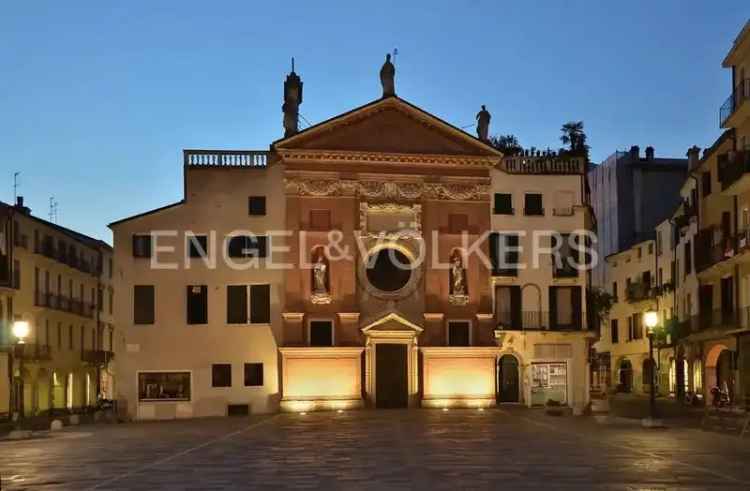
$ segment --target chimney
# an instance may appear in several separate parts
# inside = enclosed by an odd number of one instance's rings
[[[639,146],[635,145],[631,147],[629,153],[631,159],[634,160],[639,160],[640,156],[640,151]]]
[[[688,168],[692,170],[696,168],[699,164],[700,158],[700,153],[701,149],[697,146],[693,146],[688,149],[687,153],[688,161]]]
[[[647,146],[645,150],[646,160],[649,161],[653,161],[654,159],[654,147],[650,146]]]
[[[21,213],[29,215],[31,211],[30,208],[25,206],[24,204],[24,200],[23,196],[17,196],[16,201],[15,208],[21,212]]]

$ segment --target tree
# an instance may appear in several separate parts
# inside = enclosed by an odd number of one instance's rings
[[[562,143],[569,146],[568,151],[571,155],[588,157],[589,147],[587,144],[587,136],[584,131],[584,125],[583,121],[571,121],[564,124],[561,128],[562,135],[561,135],[560,139]]]
[[[587,291],[587,303],[589,311],[595,326],[600,327],[601,325],[608,317],[612,307],[615,302],[614,296],[601,288],[592,288]]]
[[[489,144],[507,156],[515,155],[519,153],[523,150],[519,143],[517,138],[512,134],[507,134],[505,135],[497,135],[490,137]]]

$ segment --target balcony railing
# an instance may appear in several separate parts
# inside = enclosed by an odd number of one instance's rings
[[[717,159],[719,171],[719,179],[721,183],[722,190],[726,190],[736,182],[744,175],[750,171],[750,151],[744,151],[730,152],[719,155]]]
[[[34,298],[35,306],[49,308],[77,315],[88,318],[93,318],[96,307],[94,304],[80,301],[82,300],[71,299],[65,296],[36,291]]]
[[[627,286],[626,291],[626,300],[631,303],[654,299],[655,297],[655,292],[651,285],[644,282],[634,282]]]
[[[681,332],[685,334],[695,333],[711,329],[728,330],[742,329],[750,326],[750,307],[746,307],[738,310],[729,311],[715,310],[707,312],[702,312],[687,319],[681,322]]]
[[[745,79],[740,81],[731,94],[720,108],[720,127],[724,127],[728,119],[738,110],[740,106],[750,98],[750,79]]]
[[[586,159],[582,157],[560,156],[554,153],[531,152],[525,151],[523,155],[505,157],[502,161],[501,168],[509,173],[516,174],[581,174],[585,172]]]
[[[721,262],[732,258],[743,252],[750,247],[750,229],[746,229],[740,230],[735,236],[723,236],[715,237],[714,229],[704,229],[697,235],[695,244],[696,252],[695,258],[696,264],[696,269],[701,272]]]
[[[268,151],[252,150],[191,150],[183,150],[184,165],[196,167],[241,167],[262,168],[266,167],[269,153]]]
[[[23,344],[17,344],[9,345],[0,350],[1,351],[5,351],[12,352],[14,357],[17,359],[22,359],[26,361],[36,361],[51,360],[51,350],[49,345],[43,345],[32,343],[25,343]]]
[[[498,330],[514,331],[527,330],[532,331],[543,330],[562,331],[582,329],[582,314],[573,313],[570,319],[562,320],[558,317],[553,319],[549,311],[502,311],[495,313],[495,317],[496,325]]]
[[[81,354],[81,360],[86,363],[93,365],[97,365],[101,366],[106,364],[113,360],[115,354],[111,351],[105,350],[83,350]]]

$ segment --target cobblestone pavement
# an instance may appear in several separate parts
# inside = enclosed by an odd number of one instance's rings
[[[332,413],[288,414],[255,419],[235,418],[118,425],[83,426],[66,430],[49,438],[19,442],[0,442],[0,471],[3,489],[223,489],[235,487],[325,489],[488,489],[501,487],[507,489],[750,489],[750,440],[692,429],[645,430],[633,425],[598,425],[589,418],[551,417],[535,410],[488,410],[481,412],[474,410],[403,410]]]

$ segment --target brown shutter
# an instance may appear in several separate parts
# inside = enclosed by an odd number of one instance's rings
[[[251,304],[250,323],[270,323],[270,285],[251,285]]]

